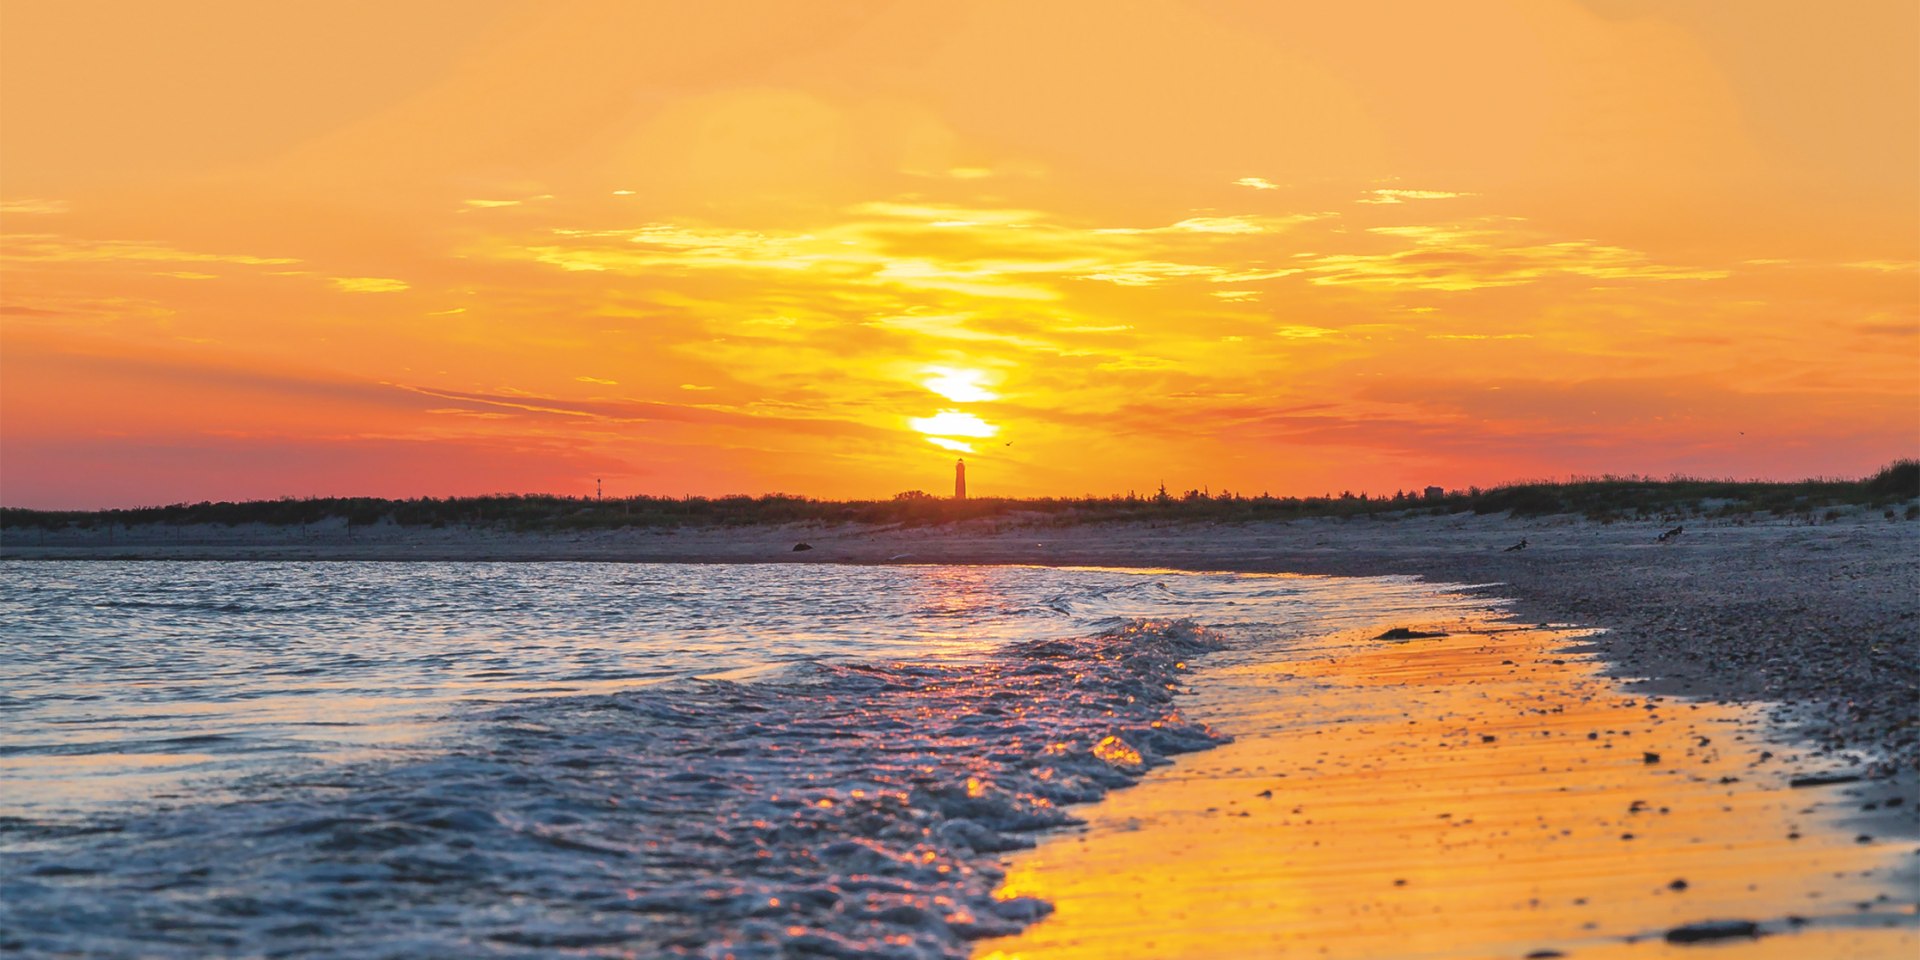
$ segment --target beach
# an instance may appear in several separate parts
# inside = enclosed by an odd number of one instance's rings
[[[1688,956],[1687,931],[1714,934],[1725,955],[1743,957],[1901,957],[1920,944],[1914,921],[1913,779],[1806,784],[1811,771],[1836,769],[1769,739],[1766,718],[1752,710],[1628,692],[1597,672],[1576,631],[1522,629],[1478,618],[1415,625],[1436,636],[1389,644],[1362,630],[1334,636],[1284,662],[1237,662],[1200,677],[1188,713],[1238,737],[1222,748],[1188,756],[1086,812],[1087,824],[1010,859],[1006,892],[1050,898],[1056,913],[1021,935],[983,944],[983,958],[1445,957]]]
[[[1389,577],[1460,586],[1451,598],[1376,619],[1303,630],[1308,640],[1191,652],[1192,672],[1178,676],[1177,722],[1232,740],[1168,753],[1136,783],[1071,810],[1082,825],[1043,824],[1034,849],[1004,853],[988,873],[1005,873],[994,894],[1027,929],[1014,935],[1001,921],[976,924],[976,957],[1451,956],[1659,956],[1691,949],[1686,930],[1737,945],[1729,956],[1907,956],[1915,947],[1916,610],[1920,604],[1920,525],[1860,514],[1823,523],[1619,522],[1462,516],[1234,525],[1041,525],[1004,522],[910,528],[834,526],[535,534],[455,529],[140,528],[7,539],[8,559],[568,561],[1105,567]]]

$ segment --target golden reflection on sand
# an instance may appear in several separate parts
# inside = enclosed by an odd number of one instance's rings
[[[1255,957],[1518,957],[1549,948],[1577,957],[1695,955],[1700,947],[1668,945],[1661,936],[1671,926],[1712,919],[1766,920],[1783,934],[1712,948],[1714,957],[1916,956],[1915,904],[1875,898],[1913,885],[1886,872],[1911,857],[1911,843],[1861,842],[1831,819],[1897,791],[1885,783],[1790,790],[1794,749],[1765,742],[1753,710],[1636,695],[1598,674],[1585,655],[1567,650],[1579,635],[1478,621],[1448,623],[1449,637],[1392,643],[1372,639],[1385,625],[1321,638],[1299,657],[1222,654],[1201,675],[1185,710],[1239,739],[1216,750],[1188,755],[1080,814],[1090,822],[1011,858],[1002,896],[1044,896],[1057,912],[1019,936],[981,943],[975,955],[988,960]],[[1789,915],[1811,920],[1787,935]]]

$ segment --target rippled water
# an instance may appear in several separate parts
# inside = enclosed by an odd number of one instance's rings
[[[964,956],[967,938],[1008,930],[1045,912],[1041,902],[994,900],[992,857],[1175,752],[1210,746],[1220,735],[1182,719],[1174,695],[1196,658],[1232,644],[1267,643],[1453,602],[1413,582],[1028,567],[366,563],[13,563],[0,565],[0,902],[0,949],[112,956],[545,956],[557,952],[651,956]]]

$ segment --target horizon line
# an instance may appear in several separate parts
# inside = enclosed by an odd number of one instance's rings
[[[1216,494],[1208,484],[1175,492],[1158,482],[1144,494],[1133,488],[1123,493],[1044,494],[1017,496],[969,493],[965,500],[1013,502],[1157,500],[1163,491],[1170,500],[1181,501],[1197,494],[1206,499],[1334,500],[1345,499],[1391,500],[1395,494],[1424,495],[1428,489],[1440,488],[1443,498],[1517,487],[1564,485],[1599,482],[1683,483],[1714,483],[1780,486],[1866,482],[1906,465],[1920,465],[1920,458],[1899,456],[1874,472],[1859,476],[1819,475],[1780,480],[1754,477],[1706,476],[1675,473],[1659,476],[1640,474],[1571,474],[1541,478],[1510,479],[1488,484],[1472,484],[1458,487],[1435,484],[1381,493],[1366,489],[1312,494],[1234,491],[1224,487]],[[315,494],[239,499],[208,499],[83,508],[16,506],[0,503],[0,510],[46,513],[95,513],[152,510],[213,504],[260,504],[352,500],[396,502],[502,499],[546,499],[594,502],[648,501],[786,500],[826,504],[880,503],[903,499],[923,499],[952,503],[956,499],[914,488],[883,496],[834,498],[779,491],[708,494],[633,493],[617,495],[498,491],[486,493],[446,495],[420,494],[402,497],[361,494]]]

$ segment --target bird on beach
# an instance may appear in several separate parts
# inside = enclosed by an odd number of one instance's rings
[[[1684,526],[1676,526],[1676,527],[1663,533],[1657,539],[1661,543],[1669,542],[1681,535],[1684,531]]]
[[[1522,538],[1519,542],[1505,549],[1505,552],[1511,552],[1523,550],[1527,548],[1528,542],[1526,538]]]

